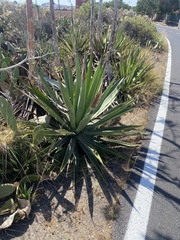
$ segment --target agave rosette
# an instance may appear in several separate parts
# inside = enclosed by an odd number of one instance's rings
[[[78,175],[80,171],[84,169],[84,166],[90,166],[99,173],[98,174],[104,178],[104,158],[115,156],[120,158],[125,157],[119,150],[119,147],[128,147],[132,145],[120,138],[128,135],[137,134],[134,130],[136,126],[126,126],[122,125],[116,126],[112,126],[112,121],[118,118],[132,109],[132,102],[128,102],[112,106],[121,87],[121,81],[112,81],[107,87],[103,93],[102,90],[104,67],[101,62],[93,72],[93,61],[91,56],[86,72],[85,63],[81,69],[79,58],[76,57],[76,77],[74,80],[69,62],[67,67],[63,66],[64,81],[52,84],[57,86],[55,91],[40,73],[40,77],[44,87],[43,92],[33,86],[29,88],[29,97],[43,108],[47,113],[43,121],[33,130],[34,143],[39,144],[45,139],[50,141],[49,155],[52,157],[52,166],[60,169],[61,173],[69,164],[73,164],[74,168],[75,184],[77,183]]]

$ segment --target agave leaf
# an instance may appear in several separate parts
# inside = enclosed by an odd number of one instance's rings
[[[76,140],[75,138],[71,138],[69,143],[66,149],[66,151],[64,157],[64,158],[61,165],[60,172],[62,172],[67,165],[70,160],[71,160],[73,152],[74,152],[74,149],[76,144]]]
[[[110,144],[114,144],[112,145],[116,146],[120,145],[118,146],[131,147],[131,148],[134,147],[132,148],[136,147],[140,146],[137,144],[133,144],[128,142],[117,140],[106,138],[101,138],[101,141],[102,139],[105,143],[106,142]]]
[[[133,101],[125,103],[124,103],[120,105],[118,105],[102,115],[101,119],[91,125],[95,126],[94,127],[100,126],[110,121],[112,121],[112,120],[117,118],[133,109],[132,102]]]
[[[41,73],[37,71],[37,73],[40,77],[40,79],[46,91],[53,100],[54,102],[61,105],[62,103],[61,99],[58,97],[57,96],[53,90],[51,88],[49,84],[45,79]]]
[[[86,92],[88,92],[90,88],[91,80],[92,72],[93,58],[91,54],[90,60],[88,66],[86,77],[85,84],[86,88]]]
[[[141,126],[133,125],[130,126],[117,126],[106,128],[102,127],[97,129],[93,129],[91,126],[83,131],[84,134],[95,136],[127,136],[127,134],[132,136],[133,135],[137,135],[137,132],[133,132],[131,131]]]
[[[35,102],[41,106],[46,112],[57,120],[62,126],[67,127],[67,125],[64,120],[60,117],[60,113],[56,107],[54,105],[42,92],[37,89],[33,87],[27,89],[30,91],[33,96],[25,94]]]
[[[86,139],[79,137],[80,144],[82,148],[86,154],[91,164],[95,169],[102,179],[106,182],[107,182],[106,179],[105,175],[103,171],[103,165],[104,165],[101,158],[98,157],[101,155],[97,155],[97,151],[94,151],[96,150],[90,148],[87,144],[85,144],[84,140]]]
[[[95,118],[104,112],[114,101],[117,97],[117,93],[119,92],[120,87],[123,80],[120,81],[115,83],[114,82],[114,81],[111,82],[106,89],[102,95],[98,103],[93,112],[94,112],[93,118]]]
[[[88,91],[86,106],[87,104],[87,107],[91,106],[94,100],[97,95],[97,94],[100,90],[101,84],[102,86],[102,80],[104,79],[102,79],[104,71],[104,65],[103,67],[101,63],[99,63],[98,67],[97,67],[92,79],[91,80],[90,87]]]
[[[5,121],[13,131],[16,131],[17,130],[17,126],[16,119],[13,113],[13,111],[10,105],[6,99],[4,97],[0,96],[0,111]]]
[[[88,93],[90,86],[91,82],[92,66],[92,58],[91,56],[87,72],[87,75],[85,72],[85,68],[82,72],[81,86],[80,89],[78,105],[77,107],[78,111],[76,113],[76,120],[77,126],[83,118],[89,111],[90,105],[86,104],[88,103]],[[86,64],[84,59],[84,61],[84,68],[87,66],[85,66]]]
[[[68,62],[68,67],[67,71],[66,68],[64,64],[63,65],[63,73],[64,77],[65,85],[68,91],[71,101],[74,102],[72,101],[74,97],[73,94],[74,96],[74,82],[71,69],[69,61]]]
[[[90,113],[89,113],[84,116],[84,117],[80,122],[75,131],[77,132],[75,133],[78,133],[82,131],[88,124],[92,118],[93,115]]]
[[[75,112],[76,114],[79,109],[78,108],[79,96],[82,82],[80,68],[80,62],[78,57],[76,54],[76,73],[75,88],[75,97],[74,106]]]
[[[108,147],[108,141],[104,141],[104,142],[103,144],[103,139],[101,139],[102,141],[102,143],[100,143],[96,144],[96,148],[97,148],[99,152],[101,152],[103,156],[107,154],[109,156],[113,156],[123,159],[127,161],[129,161],[129,157],[124,154],[123,154],[116,148],[111,147],[113,146]]]
[[[87,95],[85,83],[83,83],[82,82],[80,91],[79,95],[78,110],[76,113],[76,124],[78,125],[80,121],[81,121],[85,114],[85,112],[88,112],[89,108],[88,110],[88,106],[86,106],[86,101]]]
[[[74,158],[74,181],[75,189],[76,191],[76,187],[79,179],[79,173],[81,169],[83,172],[83,166],[84,158],[83,158],[81,153],[80,155],[79,148],[77,146],[77,144],[74,149],[74,154],[73,152]]]
[[[60,89],[60,85],[59,82],[53,79],[51,79],[47,77],[43,77],[46,81],[47,82],[57,89],[58,91]]]
[[[61,90],[64,101],[68,110],[68,113],[69,121],[72,127],[72,129],[75,129],[76,127],[76,123],[75,110],[72,104],[71,97],[69,94],[69,92],[66,87],[63,87],[61,83]]]

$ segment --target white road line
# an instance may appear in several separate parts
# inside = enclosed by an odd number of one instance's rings
[[[153,196],[156,177],[158,165],[162,142],[163,135],[166,117],[168,107],[169,89],[170,84],[171,68],[171,47],[170,43],[167,38],[168,46],[168,56],[166,72],[164,83],[163,91],[159,108],[155,124],[151,138],[149,147],[145,162],[143,171],[137,192],[132,210],[125,235],[124,240],[144,240],[146,235],[147,228],[152,201]]]

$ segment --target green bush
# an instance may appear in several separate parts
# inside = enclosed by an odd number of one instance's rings
[[[26,26],[26,8],[25,4],[20,4],[8,2],[2,2],[0,8],[1,14],[0,21],[0,25],[4,34],[5,41],[6,40],[19,45],[17,46],[25,47],[26,45],[26,40],[27,36],[26,31],[27,27]]]
[[[132,18],[126,17],[122,23],[121,24],[121,28],[126,34],[128,36],[133,39],[135,39],[137,43],[138,43],[143,47],[150,45],[153,47],[158,48],[156,47],[160,48],[162,47],[161,43],[161,39],[159,34],[157,32],[155,25],[153,25],[150,19],[144,17],[138,16],[134,18]],[[157,45],[158,43],[158,47]]]

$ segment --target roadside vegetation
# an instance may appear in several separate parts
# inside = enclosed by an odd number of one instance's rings
[[[112,172],[109,159],[116,161],[119,165],[134,161],[129,153],[137,149],[143,136],[143,126],[136,125],[124,125],[120,119],[137,107],[148,107],[154,96],[161,91],[161,82],[154,70],[154,61],[153,57],[165,51],[164,39],[160,36],[149,18],[136,15],[131,8],[124,3],[123,8],[112,9],[113,4],[102,4],[102,10],[99,6],[88,3],[83,4],[77,11],[72,10],[70,16],[55,18],[52,8],[43,10],[34,4],[33,11],[33,32],[29,32],[26,23],[30,20],[26,14],[26,5],[7,2],[0,5],[1,16],[0,21],[1,32],[0,37],[0,157],[0,215],[4,215],[0,222],[0,229],[4,229],[10,226],[14,220],[22,219],[28,215],[31,209],[31,204],[37,196],[39,182],[58,176],[69,177],[75,190],[75,204],[77,205],[80,195],[78,190],[86,183],[89,195],[92,190],[92,179],[96,178],[102,186],[102,180],[107,186]],[[34,34],[33,43],[30,37]]]

